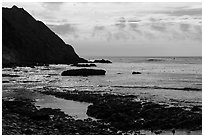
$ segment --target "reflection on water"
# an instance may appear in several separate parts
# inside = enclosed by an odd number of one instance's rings
[[[67,114],[77,119],[82,119],[91,118],[86,115],[87,109],[90,104],[91,103],[83,103],[75,101],[62,99],[54,97],[55,96],[47,95],[49,96],[44,96],[43,98],[36,100],[38,101],[34,104],[37,106],[39,106],[39,108],[47,108],[60,109]]]
[[[88,106],[91,105],[90,103],[80,102],[69,100],[61,99],[50,95],[46,95],[39,93],[35,91],[22,88],[20,88],[16,89],[4,90],[2,94],[3,99],[12,101],[13,98],[17,98],[15,99],[21,98],[25,98],[33,100],[35,100],[35,106],[39,108],[46,108],[59,109],[69,115],[72,116],[77,119],[81,119],[92,118],[87,115],[86,114]]]

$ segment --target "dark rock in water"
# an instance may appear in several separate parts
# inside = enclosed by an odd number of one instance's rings
[[[172,134],[174,135],[176,131],[174,127],[172,130]]]
[[[9,83],[9,81],[2,81],[2,83]]]
[[[146,60],[148,61],[155,62],[160,61],[164,61],[162,59],[152,58]]]
[[[94,64],[73,64],[70,66],[83,67],[96,67],[96,65]]]
[[[19,77],[19,75],[9,74],[2,74],[2,77]]]
[[[87,62],[86,60],[79,57],[75,52],[72,46],[66,43],[52,31],[42,22],[35,19],[27,12],[23,8],[19,8],[15,6],[11,8],[2,8],[2,59],[3,67],[9,67],[17,65],[26,65],[45,64],[68,64],[82,62]]]
[[[105,70],[93,69],[70,69],[72,70],[68,70],[61,73],[63,74],[60,75],[65,76],[84,76],[99,75],[105,75],[106,71]]]
[[[141,72],[137,72],[133,71],[132,74],[141,74]]]
[[[162,133],[162,130],[158,130],[153,132],[156,134],[157,135]]]
[[[92,62],[97,63],[113,63],[111,61],[103,59],[99,60],[95,60]]]

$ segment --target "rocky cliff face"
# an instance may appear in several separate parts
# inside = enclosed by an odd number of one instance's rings
[[[75,52],[72,46],[64,43],[64,41],[48,28],[43,22],[35,20],[31,15],[22,8],[14,6],[11,8],[2,8],[2,38],[3,36],[2,43],[2,58],[3,66],[16,65],[28,65],[40,63],[41,64],[66,64],[82,62],[87,62],[78,56]]]

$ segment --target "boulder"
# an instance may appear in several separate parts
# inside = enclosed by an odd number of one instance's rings
[[[137,72],[133,71],[132,74],[141,74],[141,72]]]
[[[85,76],[100,75],[105,75],[106,71],[105,70],[95,69],[70,69],[72,70],[63,71],[61,75],[62,76]]]

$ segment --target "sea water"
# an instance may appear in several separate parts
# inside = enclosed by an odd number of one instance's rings
[[[36,89],[40,87],[50,87],[55,88],[59,91],[71,90],[99,92],[102,92],[118,94],[126,94],[137,95],[139,99],[147,100],[159,103],[165,103],[170,105],[179,106],[183,106],[188,107],[198,105],[202,106],[202,57],[84,57],[89,60],[100,59],[104,58],[113,62],[109,64],[104,64],[96,63],[97,67],[94,67],[94,69],[102,69],[106,70],[106,76],[90,76],[86,77],[78,76],[61,76],[60,74],[64,71],[70,69],[78,69],[78,67],[74,67],[69,65],[50,65],[49,67],[43,66],[36,66],[35,68],[25,67],[7,68],[3,68],[3,74],[13,74],[21,76],[19,77],[3,77],[3,93],[5,89],[20,88],[31,88]],[[132,71],[141,72],[141,74],[132,75]]]

